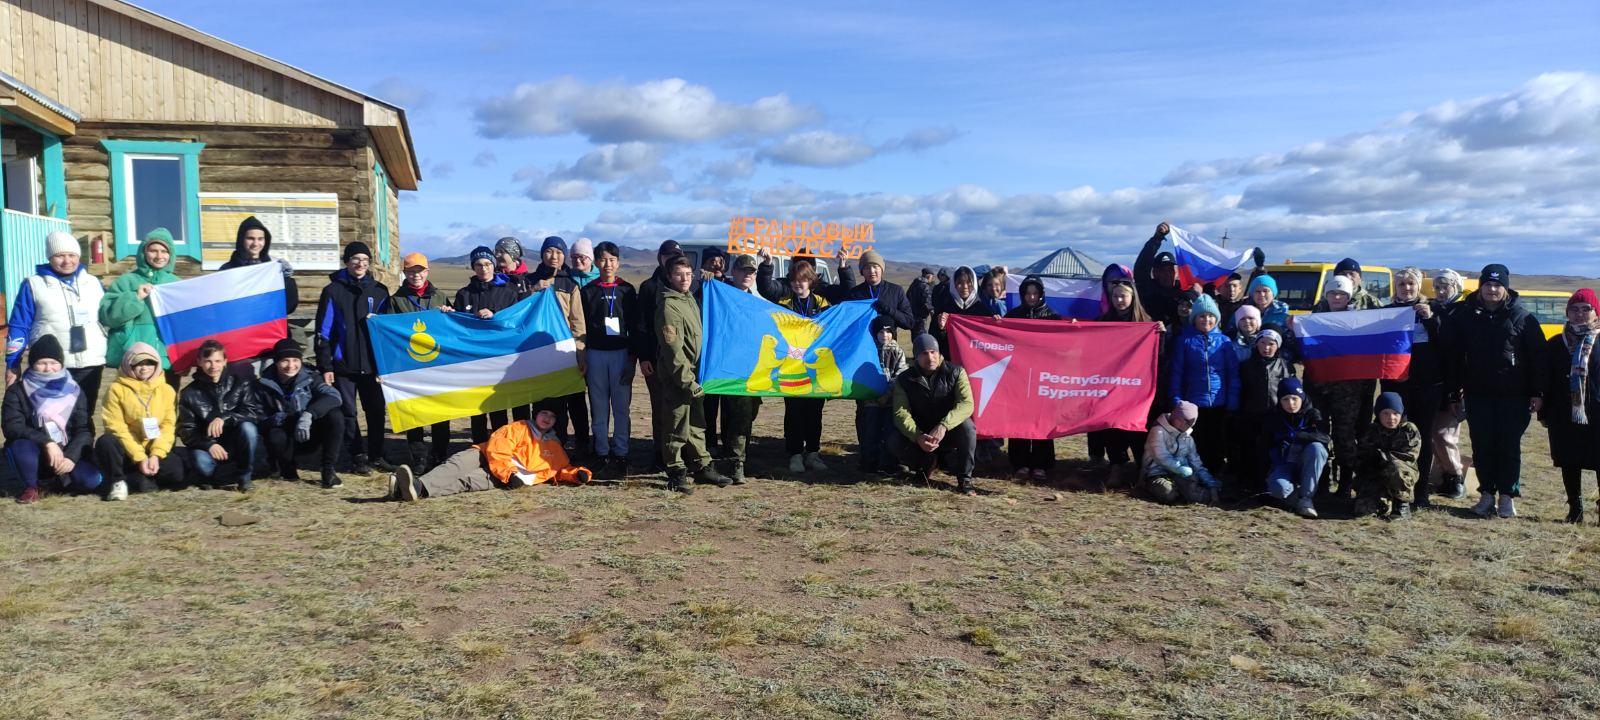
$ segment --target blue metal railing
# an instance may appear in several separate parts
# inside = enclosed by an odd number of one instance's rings
[[[23,280],[34,273],[36,266],[47,261],[45,237],[51,232],[58,230],[71,232],[71,225],[64,219],[34,215],[7,209],[0,212],[0,294],[6,298],[4,312],[9,317],[9,304]],[[4,324],[4,319],[0,319],[0,324]]]

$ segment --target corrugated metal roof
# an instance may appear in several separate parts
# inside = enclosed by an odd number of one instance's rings
[[[46,107],[74,123],[81,122],[81,115],[40,92],[16,78],[0,70],[0,83],[11,88]]]
[[[1069,247],[1064,247],[1049,254],[1023,269],[1023,274],[1032,274],[1079,278],[1099,278],[1105,270],[1105,264]]]

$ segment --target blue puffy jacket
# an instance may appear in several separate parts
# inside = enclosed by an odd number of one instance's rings
[[[1230,410],[1239,409],[1239,361],[1231,340],[1224,334],[1216,330],[1203,334],[1191,327],[1184,329],[1173,351],[1170,374],[1171,402],[1188,401],[1202,408],[1223,407]]]

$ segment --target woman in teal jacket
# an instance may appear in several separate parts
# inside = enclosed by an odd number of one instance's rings
[[[134,343],[143,342],[152,346],[160,357],[168,384],[177,389],[180,376],[170,370],[170,363],[154,322],[148,299],[153,286],[174,282],[180,279],[171,271],[173,238],[166,228],[156,228],[146,235],[136,256],[136,268],[116,279],[104,295],[99,311],[100,322],[107,330],[107,357],[120,357]]]

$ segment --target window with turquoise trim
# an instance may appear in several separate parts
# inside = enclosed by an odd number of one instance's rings
[[[380,161],[375,160],[373,168],[374,176],[374,187],[377,253],[377,263],[386,265],[389,261],[391,239],[389,219],[389,185],[387,175]]]
[[[112,194],[112,210],[117,259],[134,254],[145,234],[157,227],[166,227],[174,237],[174,255],[185,255],[199,260],[201,253],[198,158],[205,144],[192,142],[105,140],[100,142],[110,155],[109,166]]]

